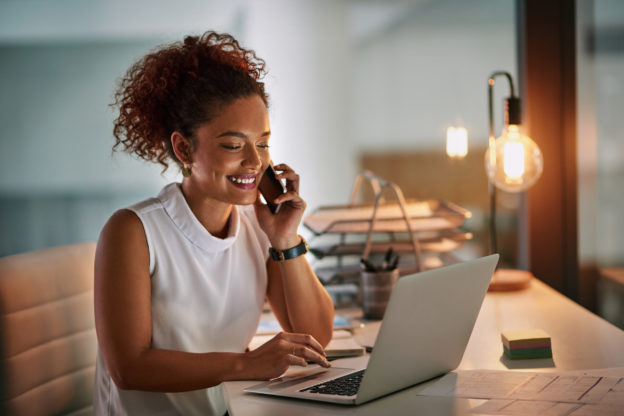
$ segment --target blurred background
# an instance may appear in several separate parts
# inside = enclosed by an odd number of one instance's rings
[[[509,71],[517,81],[517,5],[513,0],[263,0],[181,0],[177,2],[142,0],[0,0],[0,256],[97,238],[101,228],[113,211],[157,193],[164,184],[182,179],[175,167],[163,174],[160,167],[111,150],[113,110],[109,107],[117,81],[131,64],[156,46],[209,30],[229,32],[267,61],[273,160],[290,163],[302,176],[302,193],[311,211],[323,205],[347,203],[356,173],[364,167],[400,185],[407,197],[447,199],[473,212],[463,227],[475,237],[460,250],[460,256],[473,257],[487,252],[487,182],[482,162],[488,136],[487,77],[495,70]],[[578,125],[579,253],[596,259],[604,267],[624,267],[624,134],[619,124],[624,103],[624,3],[618,0],[578,1],[585,25],[579,31],[578,109],[583,112]],[[528,260],[517,254],[516,212],[523,203],[523,195],[501,193],[499,219],[501,245],[507,264],[523,266]],[[462,160],[450,160],[445,153],[446,128],[459,125],[468,131],[469,154]],[[505,86],[495,91],[496,131],[500,133]],[[596,138],[586,143],[584,133]]]
[[[229,32],[267,61],[272,131],[272,159],[289,163],[302,174],[302,192],[311,210],[324,204],[346,203],[356,174],[365,155],[402,152],[434,154],[444,163],[446,127],[459,124],[467,128],[473,148],[484,148],[487,142],[486,83],[489,73],[498,68],[516,73],[515,48],[514,2],[489,0],[385,1],[181,1],[175,5],[162,1],[0,1],[0,110],[0,219],[2,227],[0,255],[95,238],[112,211],[157,193],[164,184],[182,178],[174,167],[162,175],[160,166],[136,160],[123,152],[111,152],[113,109],[109,107],[116,84],[129,65],[155,47],[210,29]],[[479,187],[445,173],[446,166],[437,166],[434,172],[420,171],[429,178],[445,176],[457,186]],[[475,173],[483,182],[483,205],[487,204],[487,188],[479,154]],[[435,187],[444,181],[433,182],[414,197],[438,196]]]

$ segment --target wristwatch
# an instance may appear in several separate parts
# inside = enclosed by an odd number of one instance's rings
[[[292,259],[307,253],[308,251],[308,247],[307,243],[303,237],[299,236],[301,238],[301,242],[297,245],[288,249],[284,250],[277,250],[269,246],[269,253],[272,260],[278,261],[282,261]]]

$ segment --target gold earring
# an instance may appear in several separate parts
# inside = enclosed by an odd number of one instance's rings
[[[192,172],[190,166],[185,164],[184,164],[181,170],[182,172],[183,177],[190,177]]]

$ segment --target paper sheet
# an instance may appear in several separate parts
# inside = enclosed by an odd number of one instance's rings
[[[256,335],[275,335],[283,330],[279,323],[276,319],[271,319],[267,320],[260,320],[256,333]],[[335,315],[333,323],[334,330],[343,329],[350,329],[359,328],[363,327],[363,324],[357,320],[353,320],[347,317],[339,315]]]
[[[624,369],[609,369],[607,371],[596,370],[584,372],[552,372],[544,373],[480,370],[458,371],[449,373],[420,393],[425,395],[473,398],[490,400],[471,410],[476,413],[510,415],[568,415],[572,416],[595,415],[624,415]]]

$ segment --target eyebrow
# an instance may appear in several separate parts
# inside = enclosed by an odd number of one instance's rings
[[[247,135],[241,132],[231,131],[227,131],[223,133],[222,133],[216,137],[219,138],[229,136],[235,137],[242,138],[244,139],[249,137]],[[270,136],[271,132],[270,131],[266,131],[259,136],[261,137],[265,137]]]

